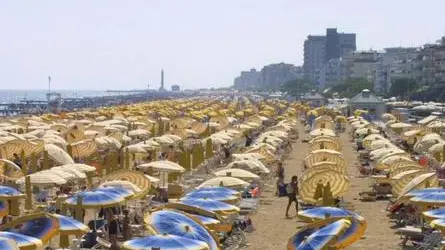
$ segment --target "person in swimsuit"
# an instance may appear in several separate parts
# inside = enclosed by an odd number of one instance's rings
[[[288,185],[290,185],[290,187],[288,187],[288,199],[289,197],[288,204],[286,210],[286,215],[285,213],[286,218],[289,218],[288,212],[292,203],[295,202],[296,207],[296,211],[298,214],[298,201],[297,197],[298,193],[298,177],[296,176],[292,176],[291,181]]]

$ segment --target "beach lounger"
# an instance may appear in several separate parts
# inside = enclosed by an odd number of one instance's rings
[[[256,212],[259,206],[259,199],[255,198],[244,198],[246,199],[242,199],[238,205],[238,206],[240,209],[240,214],[247,214]]]
[[[99,244],[95,245],[92,249],[99,249],[104,247],[108,249],[110,248],[112,244],[108,241],[103,238],[99,237],[96,238],[96,239],[98,243]]]
[[[443,239],[443,237],[439,231],[433,231],[432,233],[428,234],[424,234],[424,238],[422,242],[414,241],[412,242],[415,248],[413,249],[426,249],[424,250],[433,249],[441,249],[441,243]]]

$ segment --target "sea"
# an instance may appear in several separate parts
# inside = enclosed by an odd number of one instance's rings
[[[37,100],[46,101],[46,95],[48,92],[48,90],[0,90],[0,103],[4,104],[7,103],[17,103],[24,100]],[[117,95],[120,93],[110,93],[105,91],[97,90],[59,90],[55,89],[50,92],[56,92],[61,93],[61,98],[80,98],[87,97],[108,96]]]

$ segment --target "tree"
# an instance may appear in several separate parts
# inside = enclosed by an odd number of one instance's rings
[[[367,89],[372,90],[373,88],[373,84],[366,79],[364,78],[350,78],[342,82],[341,82],[335,85],[331,88],[329,92],[332,94],[333,93],[338,93],[339,96],[350,98],[361,92],[363,89]]]
[[[286,92],[290,95],[296,97],[300,95],[308,92],[313,89],[316,89],[317,87],[315,84],[307,80],[301,79],[295,79],[284,83],[281,87],[281,91]]]
[[[419,87],[415,80],[408,78],[397,78],[392,82],[390,90],[390,94],[393,96],[399,97],[403,100],[410,97],[418,88]]]

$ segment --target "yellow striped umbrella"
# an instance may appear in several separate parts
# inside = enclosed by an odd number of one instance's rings
[[[141,191],[141,192],[136,194],[136,197],[142,197],[147,194],[150,190],[151,184],[148,178],[141,172],[129,170],[119,170],[105,176],[103,178],[104,181],[112,181],[117,180],[128,181],[132,183],[142,190]]]
[[[413,160],[409,158],[410,159],[400,159],[396,162],[392,164],[388,167],[388,171],[390,171],[390,172],[398,168],[408,165],[417,165],[421,166],[418,163]]]
[[[345,161],[343,157],[342,153],[333,150],[321,149],[322,150],[317,150],[313,151],[304,159],[304,163],[305,163],[307,167],[310,167],[317,163],[324,161],[332,162],[340,166],[345,166]]]
[[[420,166],[421,165],[412,164],[411,165],[407,165],[396,168],[392,170],[390,170],[390,176],[391,178],[403,172],[405,172],[411,170],[424,170],[426,169]]]
[[[81,158],[84,157],[88,157],[95,153],[97,150],[97,145],[93,139],[86,139],[88,140],[83,140],[75,142],[71,144],[72,149],[72,153],[73,157],[77,157]]]
[[[318,202],[314,199],[314,195],[319,184],[327,185],[329,182],[331,189],[332,194],[334,198],[335,197],[341,196],[346,193],[349,187],[350,183],[348,177],[338,172],[331,170],[324,170],[326,171],[321,171],[300,183],[299,182],[300,188],[299,187],[300,194],[300,198],[305,201],[310,203],[314,203]]]
[[[310,152],[320,149],[327,149],[337,151],[341,151],[342,149],[341,145],[340,145],[336,142],[332,140],[316,140],[316,141],[310,144],[309,149]]]
[[[439,181],[436,173],[434,172],[430,172],[432,173],[427,173],[420,175],[416,177],[407,184],[400,192],[398,196],[398,199],[402,198],[402,197],[408,193],[413,190],[431,187],[438,187],[439,185]]]
[[[427,171],[423,170],[416,169],[414,170],[410,170],[403,172],[400,173],[392,177],[391,180],[392,190],[393,194],[398,195],[403,188],[413,179],[418,176],[425,173]]]
[[[394,153],[387,155],[386,155],[381,158],[374,164],[376,169],[381,170],[388,169],[392,164],[396,163],[401,160],[406,161],[410,159],[408,154],[404,153],[406,152],[401,152],[399,153]]]
[[[324,161],[316,163],[315,164],[311,166],[308,170],[313,169],[328,169],[336,171],[344,174],[346,171],[346,170],[345,166],[343,166],[339,165],[334,162]]]

